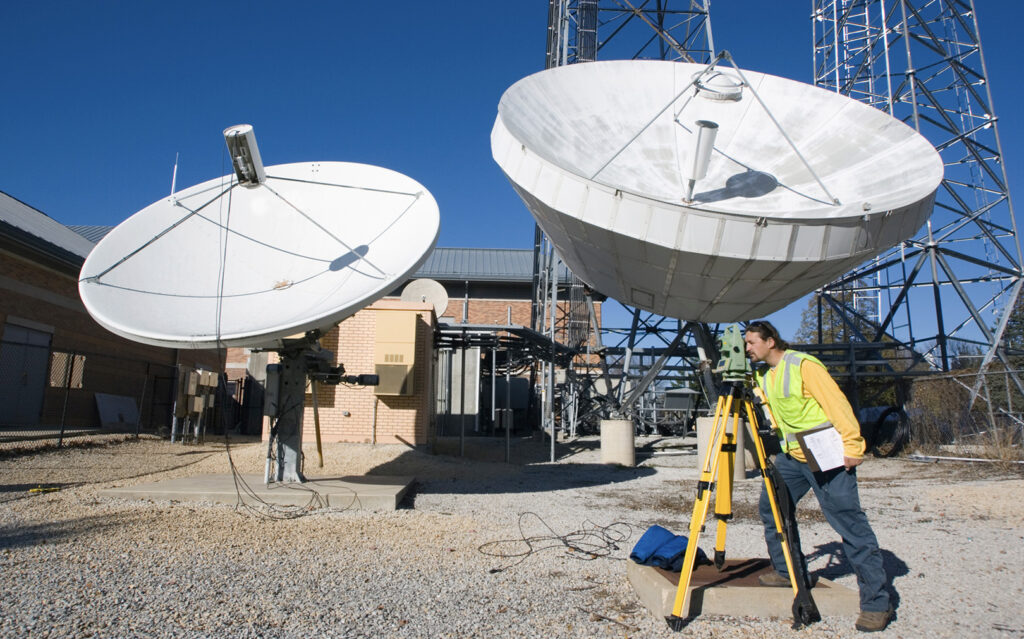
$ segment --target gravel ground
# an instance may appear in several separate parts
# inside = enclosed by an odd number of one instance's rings
[[[639,455],[640,466],[629,469],[600,465],[598,442],[590,438],[559,446],[559,463],[543,463],[548,447],[527,440],[514,442],[514,464],[501,463],[501,447],[470,441],[465,458],[431,454],[398,446],[326,445],[324,470],[307,467],[307,475],[326,477],[361,473],[413,475],[418,479],[412,494],[398,511],[319,510],[282,520],[227,506],[109,499],[97,494],[104,488],[197,474],[230,472],[224,441],[188,446],[144,438],[19,454],[6,449],[0,455],[0,636],[7,637],[717,637],[853,637],[853,617],[830,617],[802,631],[791,631],[789,618],[698,617],[679,635],[639,604],[625,576],[627,554],[644,529],[656,523],[685,534],[695,491],[696,456],[679,454]],[[1024,637],[1024,479],[967,466],[870,459],[860,468],[861,497],[882,547],[898,612],[885,637]],[[801,504],[801,533],[812,571],[856,589],[834,533],[822,519],[811,496]],[[765,556],[755,505],[760,483],[752,479],[737,486],[728,548],[729,556]],[[264,446],[251,440],[231,444],[232,460],[241,472],[262,474]],[[591,554],[570,550],[556,537],[572,534],[593,545]],[[706,532],[700,545],[709,551],[714,542]],[[679,442],[647,440],[645,447]]]

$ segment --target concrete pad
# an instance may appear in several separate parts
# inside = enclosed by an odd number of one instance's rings
[[[311,479],[301,484],[272,482],[269,486],[264,484],[262,475],[240,475],[254,496],[242,493],[248,503],[257,498],[275,505],[300,506],[310,503],[314,490],[325,507],[374,511],[395,510],[415,478],[406,476],[352,476]],[[199,475],[144,484],[112,488],[101,491],[102,496],[118,498],[222,503],[235,506],[239,500],[239,490],[232,475]]]
[[[758,575],[772,570],[768,559],[732,559],[726,561],[721,573],[713,566],[706,565],[697,567],[692,575],[688,593],[682,608],[687,618],[701,614],[729,616],[769,617],[787,618],[792,616],[793,592],[791,588],[765,587],[758,585]],[[628,560],[627,577],[642,603],[658,618],[662,619],[671,615],[678,587],[680,574],[649,566],[643,566]],[[855,591],[821,577],[810,592],[822,617],[859,614],[859,594]]]

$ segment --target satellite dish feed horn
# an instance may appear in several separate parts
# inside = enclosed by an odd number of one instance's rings
[[[696,182],[706,177],[710,160],[718,130],[718,125],[714,122],[706,120],[699,120],[695,122],[697,129],[694,138],[694,149],[692,153],[692,161],[688,179],[687,192],[684,202],[692,203],[693,190]]]
[[[252,126],[247,124],[240,124],[225,129],[223,134],[228,148],[234,170],[239,184],[250,187],[262,184],[267,180]]]

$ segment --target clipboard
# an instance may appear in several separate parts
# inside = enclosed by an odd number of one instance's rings
[[[808,465],[813,472],[822,472],[844,466],[844,451],[842,439],[840,435],[833,425],[829,424],[796,433],[796,439],[803,453]]]

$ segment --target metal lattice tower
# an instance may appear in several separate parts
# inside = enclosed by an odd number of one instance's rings
[[[926,227],[913,239],[853,271],[818,293],[831,304],[842,307],[849,327],[871,327],[859,338],[864,341],[897,340],[923,356],[934,368],[949,370],[952,358],[965,346],[983,351],[983,367],[995,356],[1005,360],[1001,349],[1002,333],[1022,285],[1021,253],[984,60],[973,0],[815,0],[813,15],[815,84],[876,106],[918,130],[937,147],[945,164],[945,176],[937,194],[935,209]],[[861,299],[868,294],[875,296],[873,318],[838,300]]]
[[[539,228],[535,226],[533,329],[575,347],[588,342],[601,349],[603,394],[617,385],[617,395],[600,397],[588,404],[576,399],[588,396],[593,377],[588,373],[578,376],[571,370],[566,373],[566,382],[556,391],[554,367],[546,363],[540,371],[543,394],[543,429],[553,431],[557,402],[562,406],[560,417],[563,427],[574,435],[577,418],[588,411],[605,414],[625,400],[626,380],[646,377],[653,365],[670,370],[680,367],[666,366],[664,358],[654,361],[666,351],[674,351],[679,342],[672,337],[681,335],[681,322],[626,307],[633,324],[629,329],[603,328],[599,334],[592,314],[593,306],[579,279],[570,273],[568,283],[556,275],[562,268],[553,247]],[[713,44],[706,0],[549,0],[546,68],[602,59],[661,59],[709,63],[712,56]],[[648,337],[654,344],[644,352],[642,345]],[[566,406],[571,406],[572,415],[567,415]],[[634,351],[642,353],[634,359]]]
[[[601,59],[650,59],[681,60],[689,62],[709,62],[713,48],[707,0],[549,0],[548,40],[546,62],[546,68]]]

